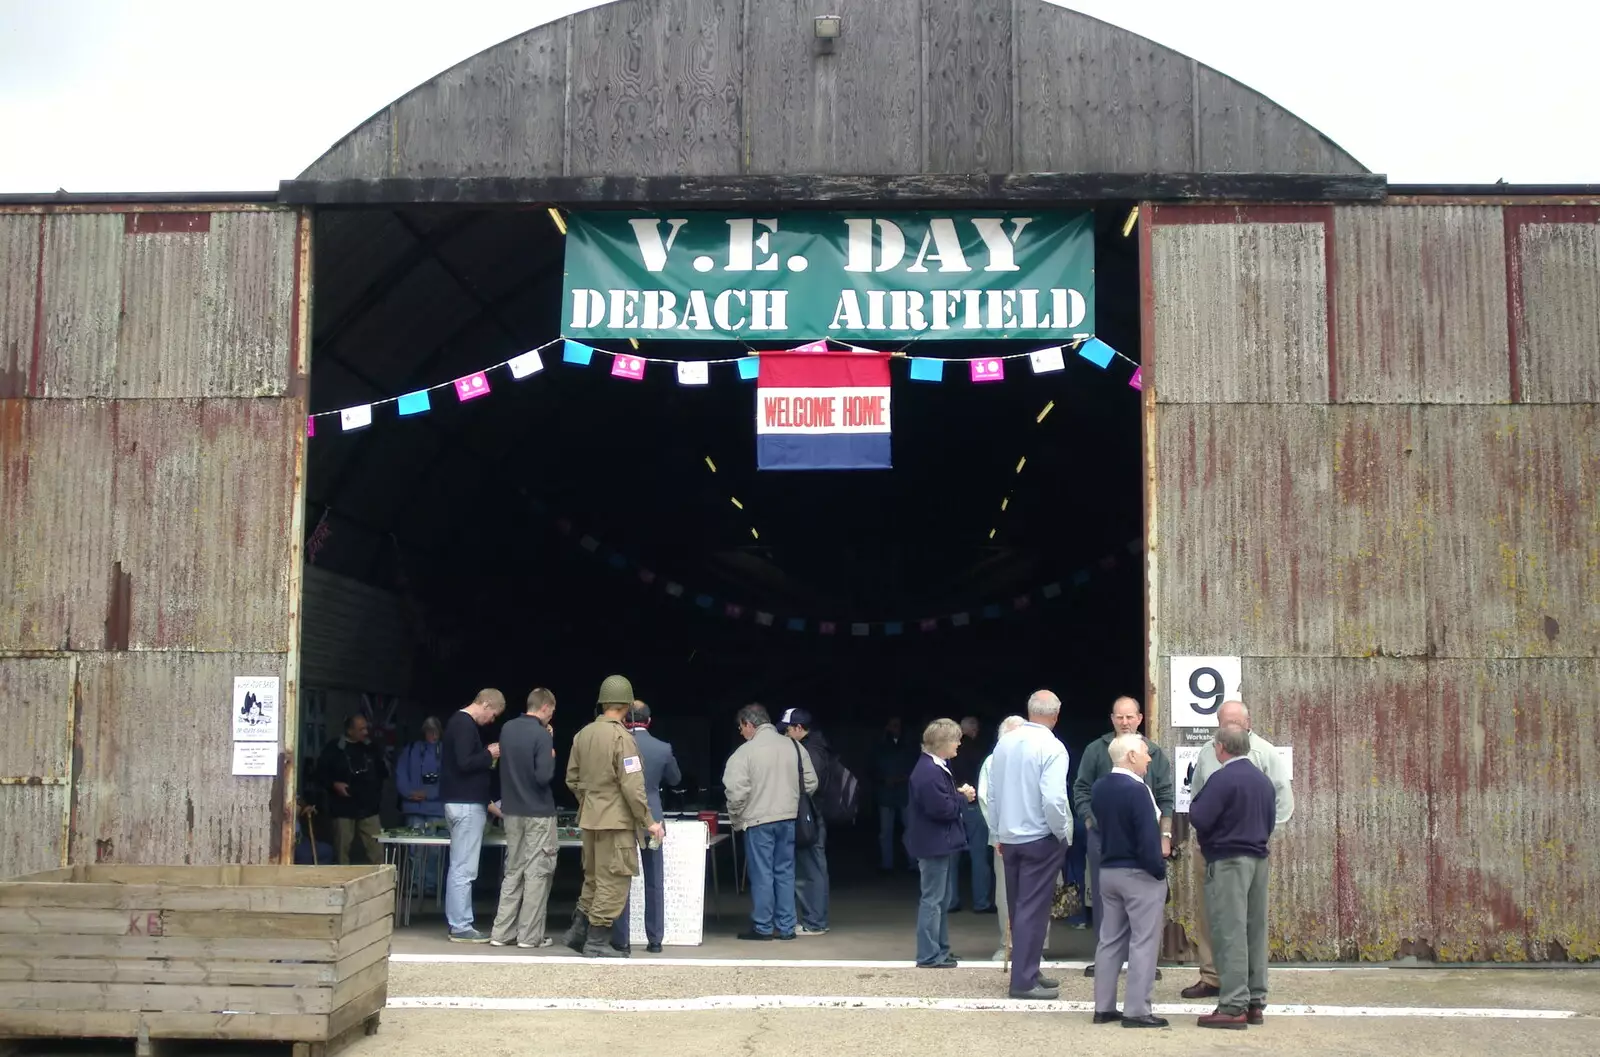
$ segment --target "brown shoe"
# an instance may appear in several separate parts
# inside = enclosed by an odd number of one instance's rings
[[[1246,1015],[1248,1024],[1252,1026],[1260,1026],[1264,1024],[1264,1006],[1252,1004],[1249,1007]]]
[[[1248,1027],[1247,1013],[1228,1013],[1219,1008],[1210,1013],[1197,1018],[1197,1025],[1202,1028],[1215,1028],[1220,1029],[1243,1030]]]
[[[1180,993],[1183,998],[1190,1000],[1217,997],[1221,994],[1218,986],[1206,983],[1203,979],[1184,989]]]

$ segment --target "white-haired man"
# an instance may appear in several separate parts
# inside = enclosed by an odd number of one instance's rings
[[[1226,701],[1217,712],[1219,727],[1236,726],[1247,732],[1249,741],[1248,759],[1272,781],[1275,793],[1275,831],[1292,817],[1294,806],[1291,775],[1273,744],[1252,731],[1249,709],[1241,701]],[[1197,926],[1193,937],[1200,980],[1181,992],[1183,997],[1190,999],[1217,997],[1221,990],[1210,934],[1207,909],[1204,900],[1206,860],[1197,842],[1191,860],[1191,882],[1199,898],[1197,904]],[[1206,781],[1221,768],[1214,739],[1202,747],[1194,764],[1190,784],[1191,800],[1200,793]]]
[[[1073,822],[1067,786],[1068,756],[1065,748],[1052,732],[1062,706],[1058,697],[1048,690],[1037,690],[1028,700],[1027,721],[999,742],[994,752],[985,799],[1003,866],[1012,940],[1011,997],[1020,999],[1053,1000],[1059,997],[1059,981],[1039,975],[1055,880],[1062,868],[1064,848],[1071,840]]]
[[[998,924],[1000,936],[1000,945],[993,960],[1006,960],[1010,934],[1003,865],[998,852],[993,820],[990,816],[984,797],[990,781],[993,758],[992,754],[985,758],[979,769],[976,785],[978,792],[978,804],[982,812],[987,836],[987,844],[993,867],[995,901],[998,909]],[[1014,715],[1004,718],[999,727],[996,738],[997,742],[1028,722],[1023,716]],[[1045,947],[1049,947],[1049,927],[1047,922]]]
[[[1130,1028],[1169,1026],[1166,1019],[1152,1015],[1151,1002],[1164,917],[1167,882],[1159,822],[1161,816],[1152,791],[1143,780],[1152,759],[1143,738],[1137,732],[1116,735],[1107,746],[1113,770],[1096,781],[1090,795],[1100,834],[1102,858],[1096,908],[1103,916],[1096,953],[1094,1024],[1118,1021]],[[1120,968],[1125,961],[1128,967],[1125,1010],[1119,1013],[1115,1007]]]

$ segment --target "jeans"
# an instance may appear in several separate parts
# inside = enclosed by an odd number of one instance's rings
[[[948,931],[948,904],[950,891],[960,859],[960,852],[918,860],[921,882],[917,919],[916,948],[916,961],[918,965],[938,965],[950,959]]]
[[[963,823],[967,838],[970,863],[971,897],[971,906],[974,911],[984,911],[993,907],[993,876],[988,827],[977,804],[972,802],[963,809]],[[953,890],[950,908],[954,909],[959,903],[959,868],[953,874]]]
[[[826,824],[819,816],[817,820],[817,841],[812,847],[796,850],[795,887],[800,923],[812,930],[827,930],[829,915],[829,879],[826,855]]]
[[[784,820],[750,827],[746,831],[747,874],[751,892],[753,931],[763,935],[792,935],[796,928],[795,905],[795,820]]]
[[[880,807],[878,808],[879,822],[879,846],[880,866],[885,871],[893,869],[895,860],[894,849],[894,836],[897,821],[902,832],[905,827],[905,807]]]
[[[448,927],[452,933],[466,932],[473,928],[472,886],[477,877],[487,814],[486,806],[481,804],[450,804],[444,805],[450,833],[450,859],[446,887],[445,910]]]

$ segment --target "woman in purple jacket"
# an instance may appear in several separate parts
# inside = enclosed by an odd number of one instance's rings
[[[953,968],[958,962],[951,954],[948,936],[948,909],[956,867],[967,844],[963,815],[963,806],[974,801],[976,793],[968,784],[957,789],[946,762],[955,756],[961,739],[960,725],[949,719],[937,719],[928,725],[922,739],[922,752],[910,773],[904,842],[908,854],[919,863],[921,890],[918,913],[916,963],[920,968]]]

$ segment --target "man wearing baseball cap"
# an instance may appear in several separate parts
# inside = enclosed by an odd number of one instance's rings
[[[817,840],[813,846],[796,850],[795,890],[799,922],[797,934],[805,937],[828,933],[829,879],[826,855],[826,823],[819,811],[817,818]],[[815,799],[820,801],[825,794],[825,780],[834,755],[823,735],[812,728],[813,718],[808,709],[791,707],[782,713],[777,726],[779,731],[802,745],[810,755],[818,782]]]

